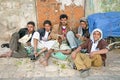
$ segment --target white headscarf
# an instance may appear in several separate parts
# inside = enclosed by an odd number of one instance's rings
[[[90,36],[90,38],[94,43],[93,33],[97,31],[100,32],[101,36],[99,40],[97,41],[99,41],[103,38],[103,34],[101,30],[101,29],[96,28],[96,29],[93,30]]]

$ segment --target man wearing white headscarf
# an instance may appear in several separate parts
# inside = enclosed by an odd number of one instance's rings
[[[99,29],[94,29],[92,33],[91,34],[90,39],[81,45],[75,50],[72,52],[72,58],[74,61],[76,68],[76,69],[82,71],[80,70],[85,70],[91,67],[92,66],[99,67],[103,65],[105,61],[106,57],[106,53],[108,52],[107,44],[105,40],[102,39],[103,35],[101,30]],[[86,49],[86,52],[83,53],[79,52],[83,49]]]

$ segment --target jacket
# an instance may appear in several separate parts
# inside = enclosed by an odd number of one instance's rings
[[[63,26],[61,24],[57,24],[52,27],[51,35],[50,33],[51,38],[56,40],[56,39],[59,37],[57,36],[62,34],[62,30],[61,26]],[[66,28],[67,32],[70,31],[70,28],[68,24],[67,23]]]
[[[39,32],[40,36],[40,40],[42,40],[42,37],[44,37],[46,29],[45,31],[45,28],[43,28],[41,29],[36,30]],[[50,36],[50,33],[49,34]]]
[[[89,39],[84,43],[81,45],[80,45],[82,49],[86,49],[89,54],[91,52],[92,44],[94,41],[93,37],[93,33],[96,31],[99,31],[101,34],[101,36],[99,40],[98,41],[98,45],[97,43],[96,49],[101,50],[102,49],[106,49],[108,44],[107,43],[106,41],[102,39],[102,37],[103,35],[101,30],[100,29],[96,29],[92,31],[94,32],[91,33],[90,39]],[[103,62],[106,58],[106,54],[101,54],[101,55]]]

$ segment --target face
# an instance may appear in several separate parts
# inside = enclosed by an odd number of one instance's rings
[[[80,25],[84,30],[87,26],[86,22],[80,22]]]
[[[46,31],[49,32],[51,28],[51,25],[47,24],[44,25]]]
[[[93,37],[95,41],[99,40],[101,36],[101,33],[99,31],[95,31],[93,34]]]
[[[65,26],[67,23],[67,18],[61,18],[60,20],[61,24]]]
[[[30,24],[27,25],[28,31],[30,33],[32,33],[34,30],[34,26]]]

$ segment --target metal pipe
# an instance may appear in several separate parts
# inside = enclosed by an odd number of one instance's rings
[[[86,0],[84,0],[84,18],[86,15]]]
[[[35,6],[36,18],[36,27],[37,25],[36,29],[38,29],[38,18],[37,7],[37,0],[35,0]]]

